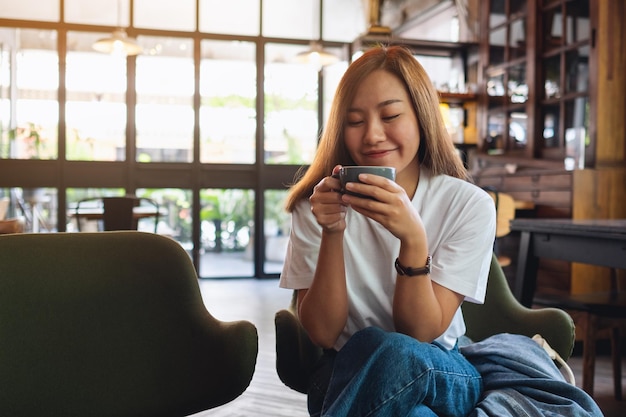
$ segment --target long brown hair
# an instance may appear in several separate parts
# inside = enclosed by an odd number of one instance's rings
[[[286,209],[291,212],[300,199],[308,198],[312,194],[314,186],[324,177],[330,175],[335,165],[355,165],[346,147],[343,137],[347,113],[358,88],[364,78],[376,70],[384,70],[398,77],[403,83],[410,97],[418,120],[420,135],[420,146],[418,150],[419,163],[430,169],[433,175],[444,174],[463,179],[469,180],[469,175],[457,153],[445,127],[439,106],[438,94],[425,70],[406,47],[398,46],[378,46],[367,51],[349,66],[338,85],[330,111],[329,116],[313,161],[307,170],[300,170],[287,198]]]

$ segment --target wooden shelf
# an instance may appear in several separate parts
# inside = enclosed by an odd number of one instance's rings
[[[473,93],[454,93],[438,91],[441,102],[452,103],[462,103],[476,100],[476,95]]]

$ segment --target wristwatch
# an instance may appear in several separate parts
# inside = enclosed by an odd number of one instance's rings
[[[416,268],[407,267],[401,264],[397,257],[395,263],[395,268],[398,274],[404,276],[410,276],[427,275],[431,273],[431,266],[432,258],[429,254],[427,257],[426,264],[424,267]]]

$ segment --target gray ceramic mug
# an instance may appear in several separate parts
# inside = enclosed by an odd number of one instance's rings
[[[345,190],[345,185],[349,182],[360,182],[358,178],[359,174],[363,173],[368,174],[381,176],[389,179],[395,182],[396,170],[394,167],[380,166],[344,166],[340,170],[339,177],[341,184],[341,193],[345,192],[352,195],[365,198],[371,198],[371,197],[355,193],[350,193]]]

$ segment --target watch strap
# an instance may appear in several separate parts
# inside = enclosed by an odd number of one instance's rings
[[[410,276],[427,275],[431,273],[432,256],[428,255],[427,258],[425,267],[414,268],[405,266],[400,263],[399,258],[396,258],[395,264],[395,268],[398,274],[404,276]]]

